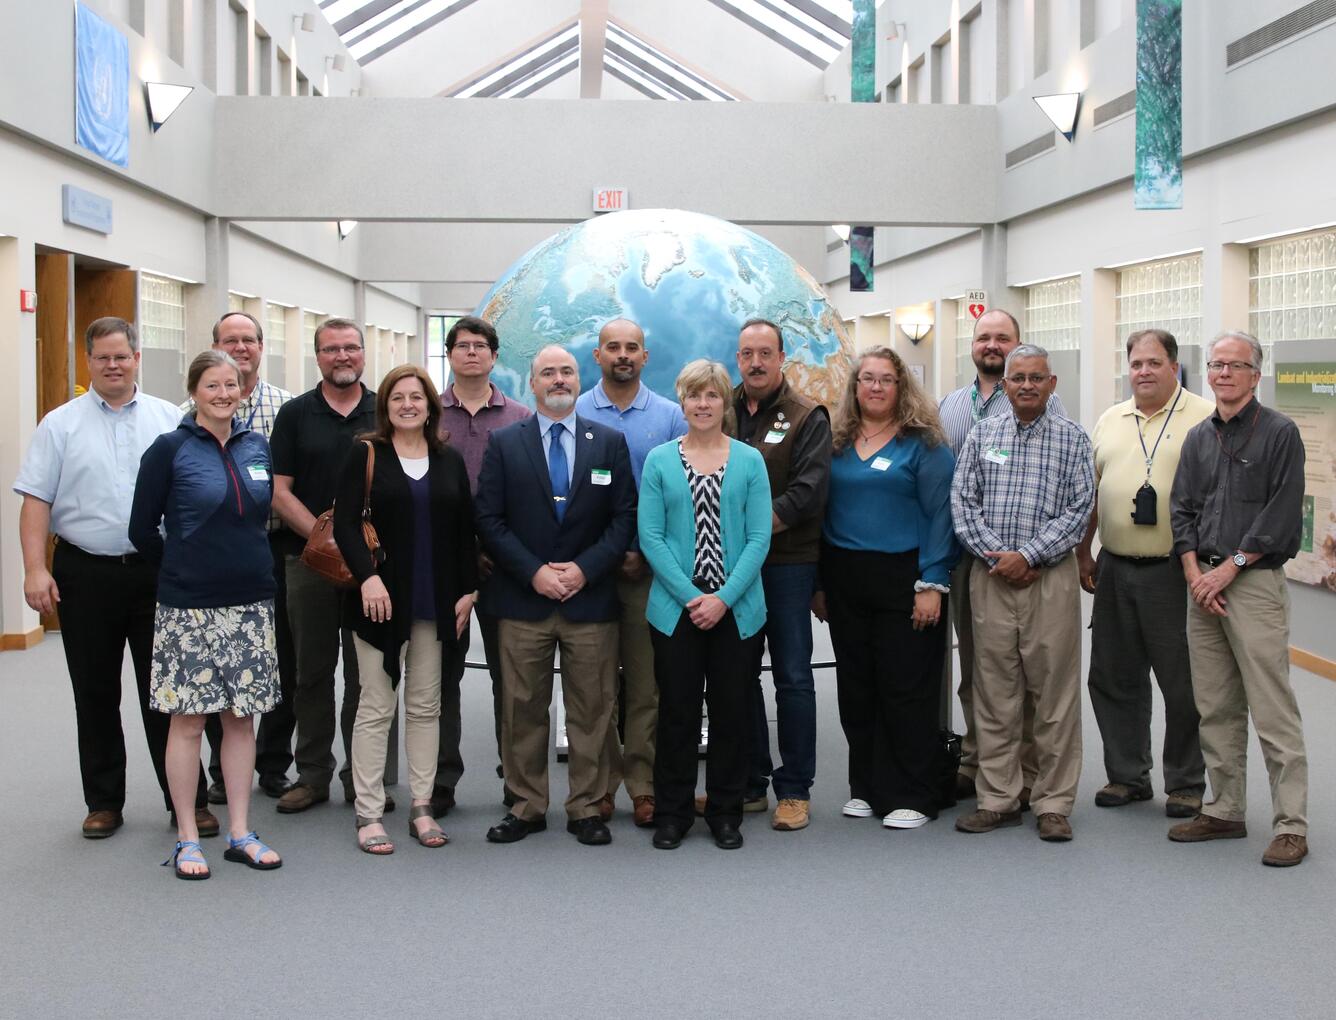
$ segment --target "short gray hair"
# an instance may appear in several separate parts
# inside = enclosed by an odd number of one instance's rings
[[[1007,355],[1004,365],[1004,374],[1009,373],[1013,360],[1025,358],[1042,358],[1052,371],[1049,363],[1049,353],[1045,348],[1032,344],[1022,344],[1014,349]]]
[[[1245,342],[1250,346],[1252,353],[1252,362],[1255,371],[1261,372],[1263,364],[1263,348],[1259,340],[1248,332],[1233,330],[1227,330],[1215,336],[1208,344],[1206,350],[1206,361],[1213,361],[1213,350],[1218,343],[1227,340],[1239,340]]]

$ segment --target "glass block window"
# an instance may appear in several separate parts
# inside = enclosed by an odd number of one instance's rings
[[[972,359],[972,343],[975,321],[968,311],[968,302],[962,298],[956,301],[957,311],[955,322],[955,337],[956,387],[965,386],[974,380],[976,372]]]
[[[1201,346],[1202,340],[1201,289],[1202,257],[1199,253],[1175,258],[1125,267],[1117,272],[1116,289],[1115,370],[1116,394],[1123,394],[1126,371],[1126,340],[1129,335],[1141,329],[1152,328],[1165,329],[1173,335],[1181,348]]]
[[[245,311],[245,298],[238,293],[229,291],[228,296],[228,312],[241,312]]]
[[[140,328],[141,344],[144,349],[175,351],[184,356],[185,346],[185,318],[184,285],[178,281],[145,273],[140,273]]]
[[[302,376],[304,387],[309,390],[314,387],[320,379],[314,352],[314,340],[316,327],[327,317],[313,311],[303,310],[303,343],[303,369]]]
[[[1080,280],[1078,275],[1039,284],[1026,288],[1026,295],[1023,342],[1040,346],[1050,351],[1080,350]]]
[[[264,328],[266,355],[271,358],[284,359],[286,355],[287,321],[286,316],[288,310],[287,306],[267,301]]]
[[[1336,231],[1329,230],[1301,236],[1294,236],[1268,241],[1250,249],[1249,329],[1264,345],[1264,373],[1272,374],[1272,351],[1274,344],[1292,340],[1329,339],[1336,335]]]

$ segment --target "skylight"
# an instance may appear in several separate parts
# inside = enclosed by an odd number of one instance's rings
[[[852,0],[710,0],[716,5],[815,66],[824,70],[846,46],[851,37]]]

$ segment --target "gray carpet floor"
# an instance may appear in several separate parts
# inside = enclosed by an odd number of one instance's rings
[[[131,787],[125,827],[108,841],[84,841],[71,698],[59,640],[54,635],[32,651],[0,655],[0,762],[6,835],[0,850],[0,1017],[378,1017],[397,1014],[460,1017],[761,1017],[859,1016],[1112,1017],[1332,1017],[1336,990],[1332,921],[1336,905],[1335,684],[1296,670],[1294,677],[1309,740],[1313,853],[1298,869],[1264,869],[1258,859],[1269,838],[1269,796],[1254,739],[1248,839],[1184,846],[1166,841],[1162,798],[1116,810],[1094,808],[1091,797],[1103,780],[1098,732],[1086,707],[1084,776],[1070,845],[1041,844],[1032,825],[971,837],[952,830],[958,808],[918,831],[887,831],[872,819],[844,820],[846,746],[837,719],[833,672],[818,675],[819,757],[812,826],[798,833],[775,833],[760,815],[747,815],[741,852],[719,852],[699,824],[676,852],[654,851],[620,800],[610,848],[581,848],[563,827],[564,767],[553,764],[553,828],[510,847],[486,844],[483,832],[501,816],[486,674],[470,673],[465,680],[465,775],[456,808],[444,822],[451,845],[431,851],[401,837],[393,857],[372,860],[354,845],[351,808],[335,801],[298,816],[277,816],[271,800],[257,794],[252,825],[286,857],[282,870],[262,874],[223,861],[221,840],[205,840],[215,877],[203,883],[178,882],[159,863],[173,846],[131,700],[125,708]],[[395,838],[406,825],[403,807],[386,819]]]

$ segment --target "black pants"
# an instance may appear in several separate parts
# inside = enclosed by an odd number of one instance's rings
[[[464,664],[468,647],[468,635],[466,631],[457,659],[452,668],[444,669],[441,680],[441,708],[438,759],[435,785],[453,790],[465,772],[460,747],[462,732],[460,709],[460,687],[465,669]],[[475,609],[492,686],[495,731],[498,759],[501,753],[500,733],[501,729],[501,680],[498,625],[496,618]],[[498,765],[498,776],[502,773]]]
[[[170,716],[150,709],[149,702],[157,575],[153,567],[136,555],[127,562],[118,557],[95,556],[62,541],[56,545],[52,574],[60,593],[61,636],[74,695],[82,785],[88,811],[123,809],[126,797],[126,752],[120,713],[122,693],[121,680],[124,648],[129,643],[138,691],[138,701],[150,755],[168,812],[173,809],[164,766]],[[196,805],[206,805],[204,772],[201,767]]]
[[[837,669],[838,704],[841,722],[849,747],[850,796],[867,801],[879,817],[897,809],[912,809],[936,818],[940,752],[938,734],[941,673],[949,625],[945,595],[938,624],[920,631],[913,628],[911,618],[918,567],[918,550],[895,554],[848,550],[822,544],[821,575]]]
[[[703,631],[694,626],[684,610],[671,637],[651,628],[659,703],[653,778],[656,822],[675,821],[685,832],[693,822],[702,699],[708,707],[709,733],[706,768],[706,823],[741,822],[743,795],[748,773],[753,679],[750,669],[760,635],[742,640],[731,609],[711,630]]]
[[[286,573],[281,531],[269,536],[276,588],[274,599],[274,617],[281,700],[274,708],[261,716],[257,732],[255,770],[260,777],[284,777],[293,762],[292,739],[296,724],[292,706],[295,683],[295,660],[292,636],[287,614]],[[219,755],[222,735],[221,725],[216,715],[207,719],[205,731],[210,747],[209,777],[215,782],[223,781]]]

